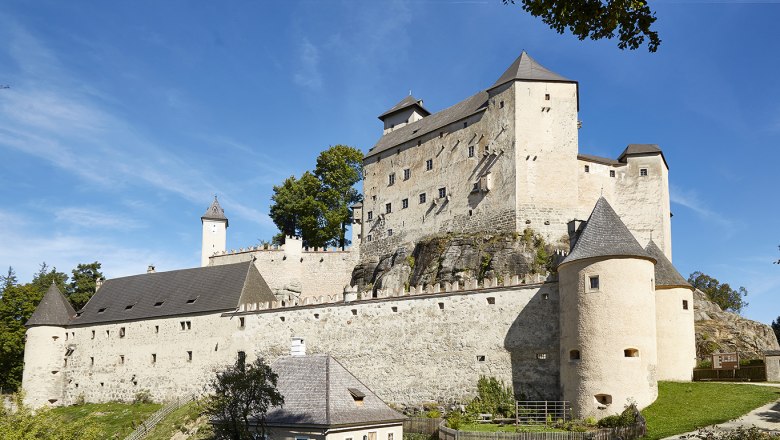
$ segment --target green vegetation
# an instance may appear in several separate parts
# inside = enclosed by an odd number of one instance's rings
[[[780,341],[780,316],[778,316],[778,318],[771,323],[771,326],[773,330],[778,341]]]
[[[566,430],[548,426],[517,426],[509,424],[501,425],[502,424],[484,423],[469,423],[467,424],[462,424],[458,429],[462,431],[477,432],[566,432]]]
[[[158,423],[153,430],[148,433],[144,440],[169,440],[174,434],[179,433],[187,434],[189,440],[204,440],[213,438],[213,432],[206,416],[202,416],[202,402],[191,402],[172,412]]]
[[[477,388],[478,394],[466,407],[466,413],[475,418],[480,414],[490,414],[495,418],[511,418],[515,416],[515,401],[511,386],[507,386],[501,381],[493,377],[481,376],[478,381]]]
[[[659,382],[659,398],[651,405],[642,411],[647,423],[648,432],[647,439],[659,439],[676,434],[693,431],[705,426],[721,423],[738,417],[764,404],[780,398],[780,388],[728,383],[703,383]]]
[[[49,411],[52,415],[62,420],[64,424],[69,426],[79,421],[88,420],[94,423],[95,427],[101,432],[101,438],[123,438],[130,434],[137,426],[162,406],[158,404],[148,403],[130,404],[111,402],[99,404],[88,404],[54,408]]]
[[[739,289],[732,289],[728,283],[721,283],[716,279],[699,271],[695,271],[689,275],[688,281],[691,285],[705,293],[708,299],[719,306],[722,310],[740,313],[742,309],[749,304],[744,299],[748,293],[744,287],[739,287]]]

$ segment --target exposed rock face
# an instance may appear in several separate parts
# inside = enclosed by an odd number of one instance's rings
[[[723,311],[719,306],[708,300],[705,294],[697,289],[694,293],[695,322],[697,357],[702,360],[708,357],[711,353],[720,352],[738,352],[741,358],[762,358],[764,350],[779,350],[780,346],[774,333],[770,326],[744,318],[737,314]]]
[[[566,244],[550,246],[529,230],[522,234],[510,233],[486,234],[448,234],[429,237],[416,244],[412,249],[401,247],[391,254],[370,258],[357,265],[353,271],[351,285],[357,286],[360,291],[374,291],[378,289],[394,289],[410,286],[426,285],[434,283],[458,281],[462,283],[467,280],[500,277],[507,275],[523,275],[548,272],[554,263],[555,250],[568,248]]]

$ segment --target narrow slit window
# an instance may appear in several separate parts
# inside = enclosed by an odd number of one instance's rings
[[[392,203],[386,203],[385,207],[386,211],[387,214],[392,213]]]
[[[426,159],[426,171],[429,171],[433,169],[433,161],[432,159],[428,159],[427,161]]]
[[[190,362],[193,360],[193,355],[192,351],[187,351],[187,361]]]
[[[468,147],[468,156],[469,158],[473,158],[475,154],[475,148],[473,145]]]
[[[119,336],[120,338],[124,338],[125,336],[125,327],[121,327],[119,331]]]
[[[406,199],[402,199],[402,209],[407,209],[409,205],[409,201],[408,198],[404,198]]]
[[[123,355],[118,356],[120,357],[120,364],[124,364],[125,362],[125,356]]]
[[[614,178],[616,176],[615,171],[616,170],[610,170],[609,172],[609,176]]]
[[[689,309],[688,302],[687,300],[682,300],[682,306],[683,310],[687,310]]]
[[[240,328],[244,328],[245,326],[245,317],[240,317],[239,320],[239,326]]]
[[[91,333],[91,339],[95,339],[95,332],[96,334],[95,330],[92,330]]]
[[[152,364],[155,364],[157,359],[157,355],[155,353],[151,353],[153,354],[150,356],[152,356],[151,360]]]

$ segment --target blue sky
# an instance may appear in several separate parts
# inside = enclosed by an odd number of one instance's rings
[[[255,2],[166,1],[108,2],[10,1],[0,10],[0,86],[0,126],[0,267],[13,266],[21,280],[27,282],[42,261],[68,273],[79,262],[101,261],[108,277],[140,273],[152,262],[160,271],[199,265],[200,219],[215,193],[229,216],[228,249],[254,245],[276,233],[268,214],[272,185],[313,167],[317,152],[339,142],[366,150],[380,137],[382,126],[376,117],[411,91],[435,112],[489,86],[524,49],[546,67],[580,82],[580,151],[615,158],[628,143],[658,143],[669,161],[673,214],[674,262],[684,276],[697,269],[749,291],[747,317],[768,323],[780,314],[780,266],[770,264],[780,257],[780,183],[780,86],[777,80],[780,5],[759,3],[654,2],[662,44],[658,53],[618,50],[614,41],[580,41],[570,35],[559,35],[519,9],[496,1],[361,2],[357,1]]]

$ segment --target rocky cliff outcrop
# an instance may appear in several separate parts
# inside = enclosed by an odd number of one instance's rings
[[[765,350],[779,350],[780,346],[774,333],[770,326],[755,321],[749,320],[735,313],[723,311],[719,306],[708,300],[703,292],[696,290],[694,294],[694,302],[697,357],[702,360],[716,352],[738,352],[742,359],[761,358]]]
[[[436,283],[472,280],[496,277],[500,279],[507,275],[549,274],[553,269],[558,250],[568,249],[568,245],[564,243],[553,245],[545,243],[543,239],[527,229],[524,233],[468,234],[445,234],[428,237],[411,248],[404,247],[397,249],[394,253],[369,259],[357,265],[353,271],[351,285],[356,287],[362,292],[380,289],[398,289],[409,286],[427,285]]]

